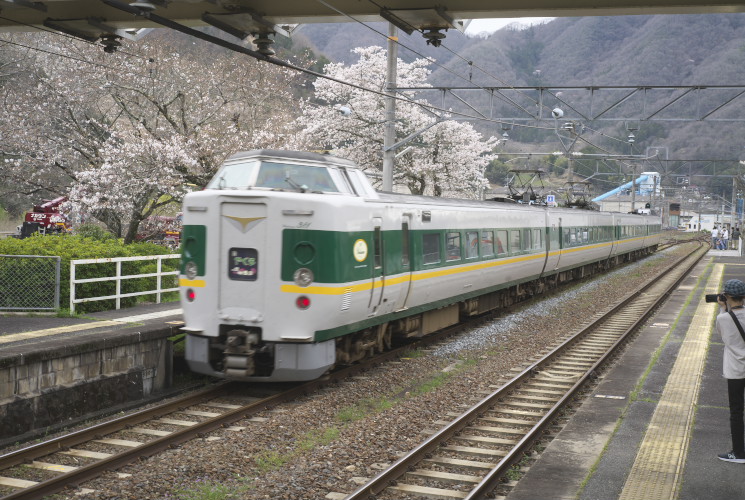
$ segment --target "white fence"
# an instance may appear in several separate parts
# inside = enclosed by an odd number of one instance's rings
[[[112,299],[116,299],[116,309],[120,309],[121,298],[144,295],[155,294],[157,303],[161,303],[161,293],[177,291],[179,287],[162,289],[162,276],[178,275],[179,270],[162,272],[162,260],[179,259],[181,254],[169,254],[164,255],[108,258],[96,259],[79,259],[70,261],[70,312],[75,313],[75,304]],[[116,294],[106,296],[81,298],[76,298],[76,284],[99,282],[116,281]],[[103,263],[116,263],[116,276],[81,279],[76,279],[76,267],[88,264],[100,264]],[[122,262],[137,261],[146,261],[149,260],[157,260],[157,271],[153,273],[130,275],[122,275]],[[121,293],[121,284],[123,280],[149,277],[156,277],[156,288],[152,290],[141,291],[128,293]]]

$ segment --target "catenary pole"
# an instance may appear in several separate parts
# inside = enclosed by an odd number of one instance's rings
[[[393,172],[395,155],[395,151],[392,147],[395,142],[395,94],[397,75],[397,54],[398,50],[397,37],[397,27],[389,23],[389,35],[387,45],[387,60],[386,93],[387,95],[385,103],[385,130],[383,150],[383,178],[382,191],[393,191]]]

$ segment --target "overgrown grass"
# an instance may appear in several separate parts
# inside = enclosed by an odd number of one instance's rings
[[[181,500],[237,500],[244,498],[244,494],[248,492],[251,488],[249,480],[236,476],[236,480],[224,483],[207,479],[198,479],[192,484],[178,488],[174,490],[175,498]]]
[[[283,465],[291,459],[293,455],[292,453],[282,454],[275,450],[264,450],[254,458],[260,472],[264,473],[281,468]]]
[[[420,349],[412,349],[402,354],[401,358],[404,359],[414,359],[422,357],[427,353],[424,350]]]
[[[255,456],[254,460],[257,466],[259,472],[263,474],[280,468],[293,459],[303,454],[310,452],[319,446],[327,445],[338,439],[340,432],[339,428],[333,427],[322,429],[314,429],[303,434],[297,438],[293,447],[284,452],[273,450],[265,450]]]
[[[442,386],[445,382],[451,378],[453,372],[441,372],[428,379],[423,381],[415,387],[412,393],[418,396],[432,391]]]
[[[317,446],[321,445],[321,446],[329,444],[338,438],[340,432],[338,428],[333,427],[322,430],[312,430],[305,434],[298,443],[298,448],[303,451],[311,451]]]
[[[370,415],[384,411],[393,407],[401,398],[396,398],[390,399],[386,395],[378,398],[367,398],[362,400],[354,405],[344,408],[338,412],[336,417],[340,422],[345,423],[353,422],[365,418]]]

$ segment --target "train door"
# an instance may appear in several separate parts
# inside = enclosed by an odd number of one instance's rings
[[[411,249],[411,235],[410,231],[412,214],[403,214],[401,224],[401,266],[404,280],[402,279],[399,296],[396,305],[396,310],[402,310],[407,308],[407,301],[411,287],[412,268]]]
[[[371,273],[371,287],[368,308],[371,315],[376,314],[383,300],[385,284],[385,270],[384,245],[382,231],[382,218],[374,217],[373,223],[372,248],[373,246]]]
[[[556,252],[556,257],[554,269],[555,270],[559,269],[562,254],[562,250],[564,247],[564,240],[562,219],[560,216],[558,219],[558,226],[555,232],[558,238],[554,242],[556,246],[553,250]],[[552,225],[552,231],[554,229]],[[550,239],[553,240],[553,238]]]
[[[263,203],[242,203],[223,203],[221,207],[220,230],[221,246],[225,249],[220,256],[220,271],[215,273],[219,277],[218,302],[221,313],[233,317],[257,317],[265,312],[266,277],[271,275],[267,263],[272,260],[266,247],[267,235],[267,206]]]
[[[544,219],[544,228],[545,256],[544,261],[541,272],[541,277],[546,270],[549,264],[549,260],[551,256],[551,251],[554,246],[553,237],[554,239],[555,228],[552,228],[550,222],[550,218],[547,213]]]
[[[613,222],[611,227],[612,233],[612,242],[610,256],[616,255],[618,249],[620,236],[621,236],[621,223],[620,218],[613,216]]]

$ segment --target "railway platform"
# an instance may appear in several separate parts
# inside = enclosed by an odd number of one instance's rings
[[[721,461],[716,456],[731,449],[726,381],[722,376],[723,343],[712,327],[718,305],[704,302],[704,294],[719,293],[726,279],[745,279],[745,261],[736,251],[710,251],[639,334],[637,338],[602,377],[568,423],[546,446],[518,484],[507,496],[507,500],[568,499],[589,500],[698,500],[702,499],[733,500],[745,498],[745,465]]]
[[[86,314],[76,317],[58,317],[52,314],[40,313],[36,314],[14,313],[0,313],[0,345],[14,343],[27,343],[35,338],[43,339],[47,342],[56,337],[88,332],[98,334],[104,332],[115,332],[135,325],[160,328],[165,321],[179,321],[181,317],[181,310],[178,302],[140,305],[130,308]]]
[[[41,429],[51,430],[61,423],[123,406],[150,396],[170,387],[172,383],[173,344],[170,339],[181,324],[181,310],[178,303],[164,303],[104,312],[73,318],[60,318],[53,316],[4,314],[0,316],[0,431],[0,448],[5,441],[20,439]]]

